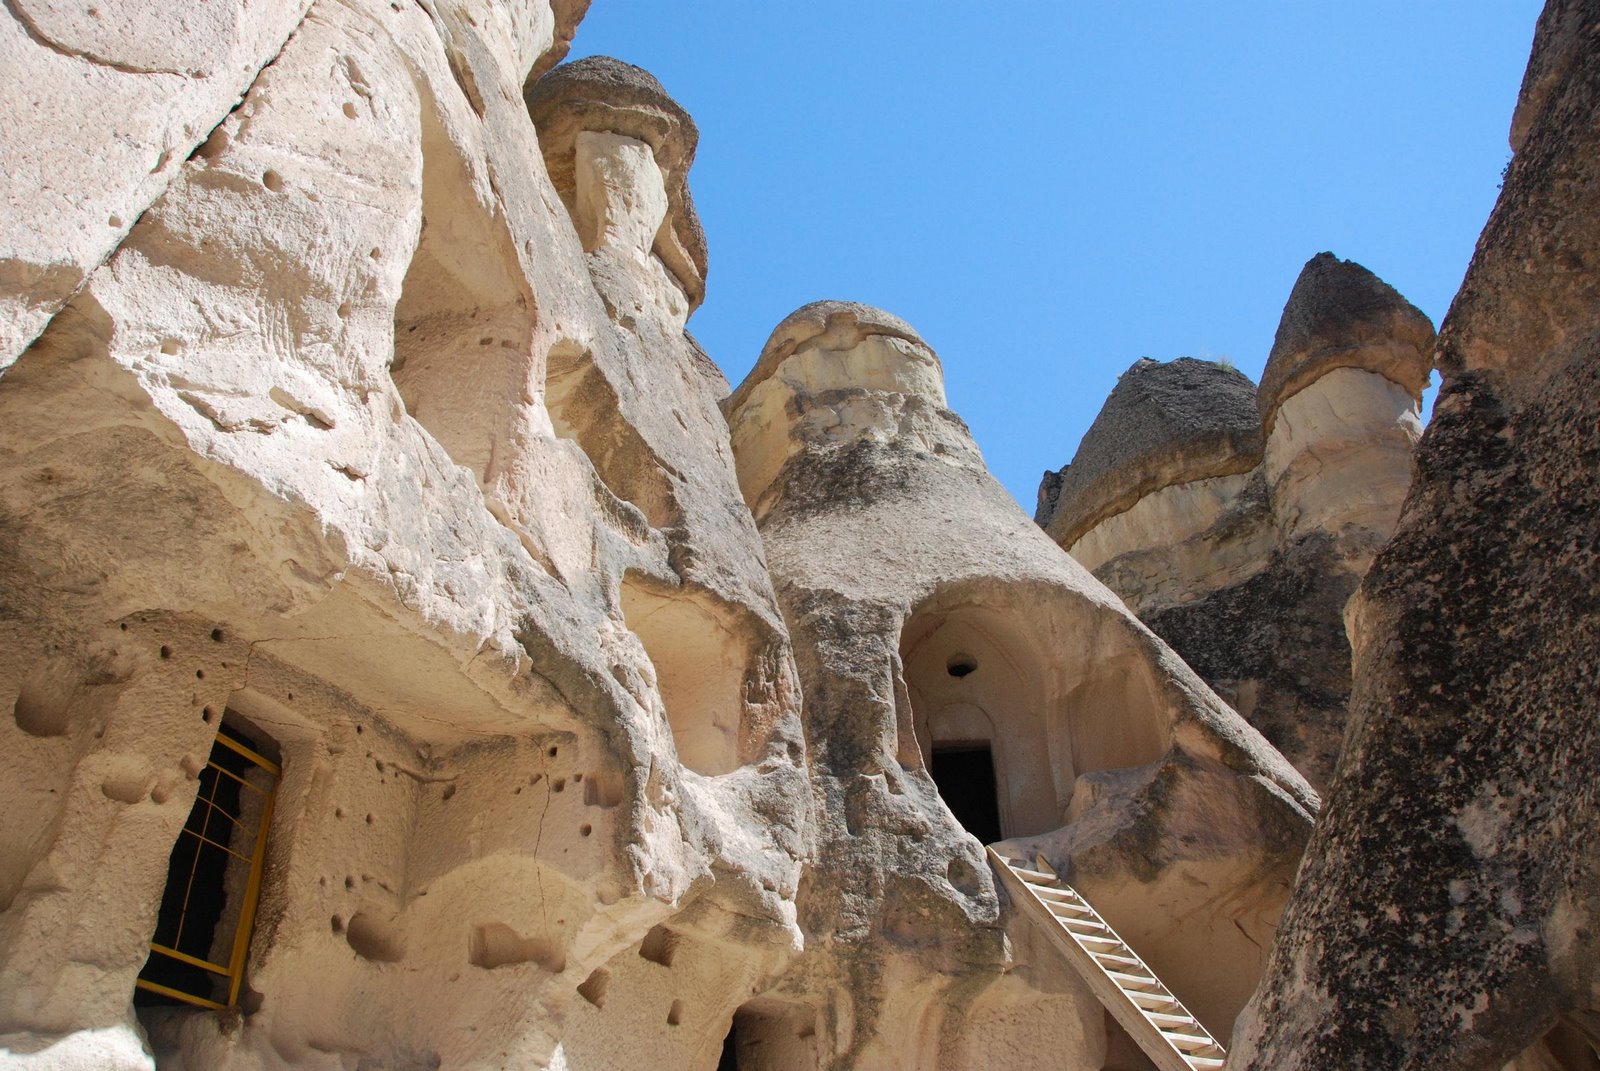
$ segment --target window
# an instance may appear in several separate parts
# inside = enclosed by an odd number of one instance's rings
[[[201,775],[195,804],[173,848],[150,955],[138,978],[135,1002],[141,1005],[180,1002],[212,1009],[232,1008],[238,1004],[265,856],[265,843],[281,767],[262,753],[263,747],[224,719]]]

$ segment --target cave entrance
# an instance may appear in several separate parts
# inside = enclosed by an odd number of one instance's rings
[[[819,1066],[816,1035],[816,1010],[806,1004],[771,998],[758,998],[737,1009],[721,1051],[716,1071],[812,1071]]]
[[[950,811],[966,830],[984,844],[991,844],[1002,840],[1001,825],[994,760],[991,746],[986,742],[954,742],[933,745],[930,774]]]

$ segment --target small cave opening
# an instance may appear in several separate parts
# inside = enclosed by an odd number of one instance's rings
[[[771,998],[758,998],[737,1009],[723,1042],[716,1071],[812,1071],[819,1066],[816,1035],[817,1017],[815,1009],[803,1003]]]
[[[949,676],[956,678],[963,678],[976,671],[978,667],[976,659],[971,654],[959,653],[948,658],[946,669]]]
[[[947,806],[964,828],[984,844],[991,844],[1003,839],[1002,834],[993,751],[988,743],[952,743],[934,745],[929,772]]]
[[[661,701],[682,764],[702,775],[717,776],[739,768],[739,737],[744,727],[745,672],[753,660],[749,625],[701,590],[662,588],[641,575],[630,572],[625,578],[620,597],[625,621],[641,642],[653,668]]]

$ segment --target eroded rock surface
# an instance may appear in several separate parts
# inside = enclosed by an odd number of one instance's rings
[[[127,180],[114,155],[85,149],[108,179],[52,164],[95,213],[124,212],[121,239],[68,248],[73,275],[59,288],[13,288],[30,312],[7,328],[21,355],[0,380],[1,687],[12,699],[0,764],[10,791],[0,856],[0,1034],[23,1066],[150,1067],[130,1007],[177,839],[220,723],[247,733],[282,768],[239,1025],[178,1005],[139,1012],[163,1066],[423,1067],[688,1064],[714,1052],[737,1006],[800,942],[794,909],[808,812],[794,664],[753,522],[740,501],[717,397],[726,387],[683,331],[690,304],[672,268],[638,236],[638,220],[686,196],[683,178],[621,142],[591,152],[593,208],[615,224],[588,250],[546,169],[522,83],[562,49],[581,5],[317,2],[307,10],[257,11],[242,45],[220,32],[182,60],[244,73],[208,96],[166,73],[164,123],[198,125],[199,152],[178,146],[159,183]],[[684,940],[683,977],[628,970],[649,934],[669,920]],[[661,1031],[600,1040],[581,1020],[602,1008],[661,1021]],[[77,223],[13,210],[6,240],[24,242],[36,225],[78,234]],[[83,127],[136,142],[141,130],[114,107]],[[695,987],[695,941],[711,949],[716,985]],[[176,18],[178,27],[225,14],[209,5]],[[40,33],[19,8],[4,33]],[[23,130],[40,153],[61,148]]]
[[[1164,363],[1143,359],[1124,373],[1068,468],[1044,475],[1036,518],[1051,536],[1112,589],[1320,788],[1330,781],[1341,744],[1351,675],[1344,609],[1376,551],[1392,532],[1411,478],[1411,447],[1420,433],[1419,396],[1428,379],[1433,331],[1425,316],[1362,266],[1323,252],[1306,264],[1289,297],[1259,391],[1233,368],[1186,358]]]
[[[805,884],[799,902],[808,947],[782,985],[832,1004],[824,1043],[843,1067],[969,1067],[983,996],[1013,964],[1001,939],[1002,914],[976,842],[958,826],[940,799],[939,762],[947,749],[989,749],[997,783],[999,830],[1025,858],[1045,853],[1098,905],[1206,1021],[1225,1032],[1248,992],[1315,801],[1304,782],[1105,589],[1031,524],[988,473],[963,423],[946,407],[939,359],[913,328],[887,313],[846,302],[819,302],[800,309],[776,328],[755,369],[727,403],[741,485],[761,528],[800,666],[816,816],[817,878]],[[1019,1012],[1012,1018],[1048,1052],[1062,1027]],[[1018,987],[1049,960],[1031,960],[1005,984]],[[1067,1023],[1084,1017],[1070,1002],[1052,1013]],[[887,1033],[906,1020],[922,1024],[911,1036]],[[1204,829],[1193,823],[1201,813],[1228,815]],[[919,976],[923,986],[902,991],[895,979]]]
[[[1261,989],[1239,1027],[1230,1066],[1241,1068],[1479,1069],[1592,1068],[1597,1057],[1595,912],[1600,909],[1594,772],[1600,762],[1600,707],[1593,674],[1600,663],[1600,442],[1595,433],[1600,407],[1600,166],[1594,117],[1600,105],[1600,5],[1584,0],[1554,0],[1541,18],[1513,129],[1514,159],[1467,276],[1439,334],[1440,397],[1417,451],[1417,475],[1398,530],[1366,576],[1354,608],[1355,676],[1348,744]]]

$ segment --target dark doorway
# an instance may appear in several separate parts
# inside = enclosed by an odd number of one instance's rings
[[[738,1071],[737,1032],[737,1016],[724,1041],[720,1058],[717,1067],[717,1071]]]
[[[982,843],[991,844],[1002,839],[997,797],[997,786],[991,748],[986,744],[951,744],[934,746],[930,771],[941,796],[957,820]]]

